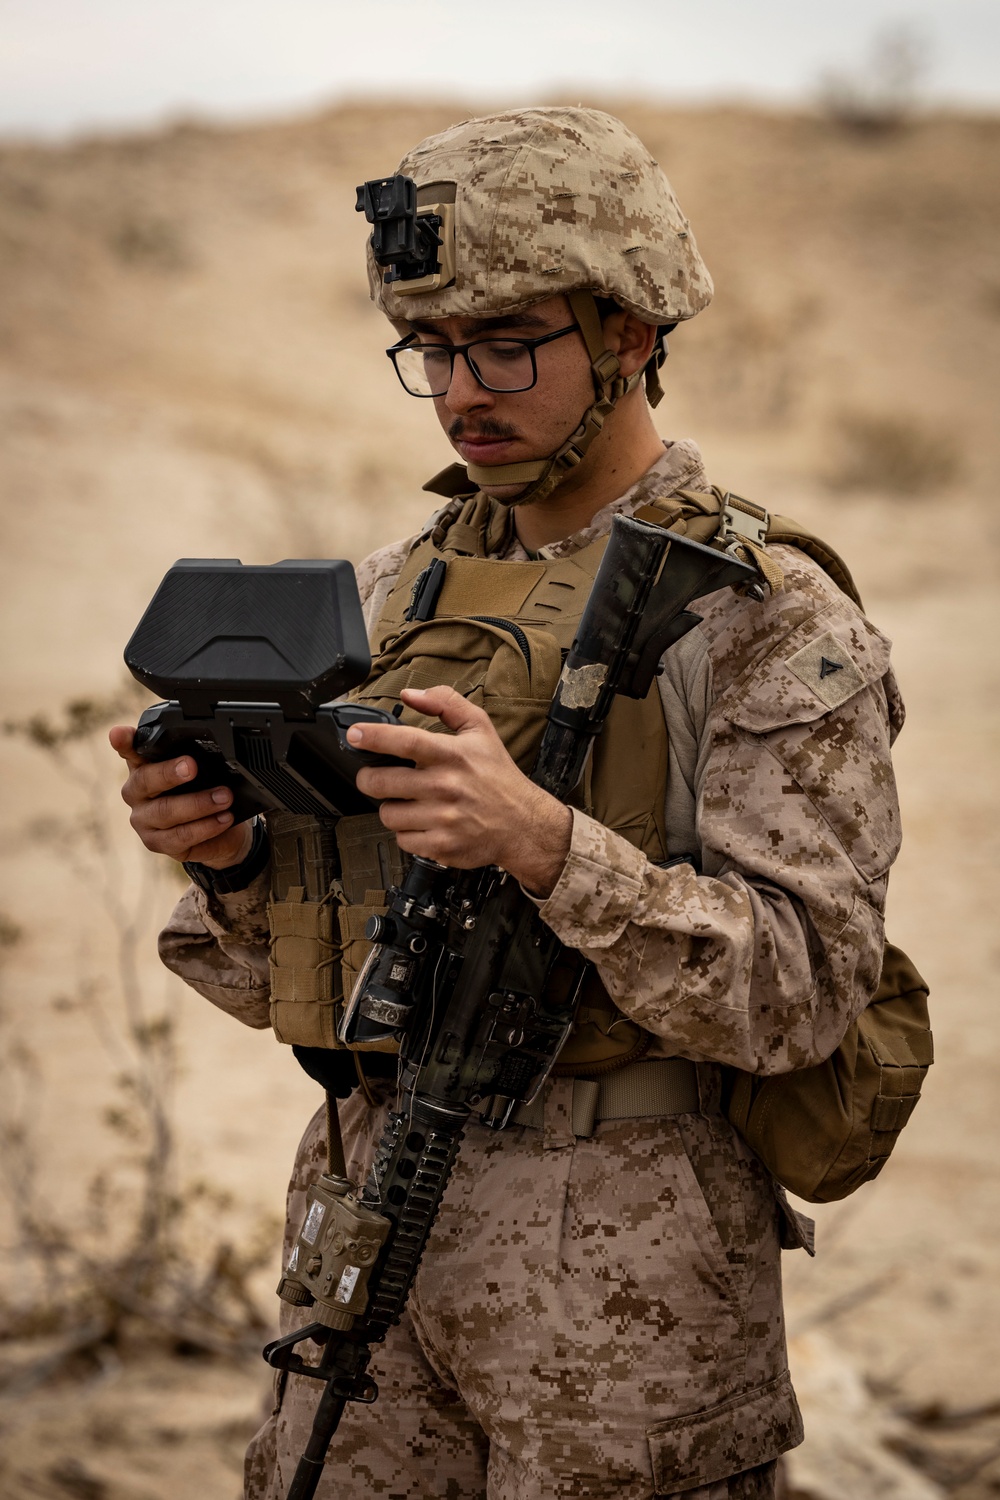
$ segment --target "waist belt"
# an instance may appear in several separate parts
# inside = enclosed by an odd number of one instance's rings
[[[696,1065],[688,1060],[675,1058],[638,1061],[598,1079],[573,1079],[572,1129],[576,1136],[589,1137],[597,1123],[604,1120],[660,1117],[696,1111],[700,1108]],[[543,1123],[545,1088],[531,1104],[518,1106],[511,1118],[512,1124],[542,1129]]]

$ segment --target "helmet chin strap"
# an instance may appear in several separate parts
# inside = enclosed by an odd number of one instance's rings
[[[596,399],[584,414],[579,426],[550,458],[505,465],[488,466],[469,463],[466,468],[469,476],[477,486],[528,486],[515,495],[501,500],[504,504],[523,505],[544,499],[576,468],[603,427],[606,418],[620,399],[639,384],[646,371],[641,369],[630,377],[623,377],[617,357],[605,347],[603,331],[594,296],[591,292],[578,290],[567,294],[571,309],[584,339],[590,359]]]

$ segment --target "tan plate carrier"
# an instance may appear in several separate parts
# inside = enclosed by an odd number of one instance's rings
[[[563,559],[518,562],[498,560],[511,524],[510,512],[479,493],[449,506],[434,532],[411,552],[372,632],[375,657],[369,679],[349,696],[387,710],[398,706],[402,688],[450,684],[488,713],[514,760],[526,773],[531,769],[559,675],[607,544],[606,535]],[[819,1067],[768,1079],[728,1070],[729,1117],[783,1185],[813,1202],[841,1197],[878,1172],[911,1112],[932,1055],[923,981],[899,950],[887,949],[882,984],[871,1005],[831,1059]],[[385,890],[403,874],[400,852],[376,815],[340,819],[336,829],[341,879],[322,892],[283,880],[272,901],[272,1020],[279,1040],[306,1046],[335,1047],[338,1011],[371,948],[363,934],[368,918],[385,910]],[[659,863],[669,858],[663,811],[669,741],[656,681],[643,701],[617,697],[573,801]],[[635,515],[698,541],[730,549],[756,565],[770,589],[781,588],[782,574],[766,543],[789,543],[808,553],[855,602],[861,604],[849,572],[831,548],[803,528],[715,487],[709,492],[683,491],[645,506]],[[598,1078],[643,1056],[651,1036],[620,1011],[590,968],[576,1024],[553,1071],[566,1076]],[[405,619],[423,571],[438,557],[448,564],[431,620]],[[406,709],[403,720],[437,732],[443,726]]]

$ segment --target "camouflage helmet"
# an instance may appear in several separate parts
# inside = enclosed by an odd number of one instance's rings
[[[618,401],[645,379],[648,399],[654,406],[662,395],[657,373],[666,355],[665,338],[659,337],[644,370],[623,377],[617,357],[606,348],[597,298],[607,298],[663,331],[701,311],[712,298],[712,282],[666,176],[637,137],[613,116],[583,107],[551,107],[516,110],[469,120],[424,140],[403,158],[396,175],[415,184],[416,216],[431,215],[440,246],[430,263],[434,271],[403,277],[377,263],[373,237],[368,243],[368,274],[372,298],[403,335],[410,320],[497,316],[556,295],[566,295],[590,356],[595,399],[560,448],[546,458],[505,465],[468,465],[468,477],[479,485],[522,487],[510,503],[522,505],[543,499],[577,467]],[[381,184],[367,184],[358,190],[358,209],[363,208],[366,190]],[[365,211],[374,223],[372,202]]]
[[[638,138],[614,117],[594,109],[553,107],[524,109],[469,120],[424,140],[404,157],[397,170],[416,181],[418,207],[449,201],[454,204],[453,281],[428,290],[404,281],[386,282],[369,245],[368,269],[372,298],[391,320],[494,316],[551,296],[583,289],[614,300],[644,321],[661,325],[688,319],[708,305],[714,288],[690,229],[664,173]]]

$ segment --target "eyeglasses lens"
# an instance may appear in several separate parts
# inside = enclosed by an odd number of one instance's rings
[[[468,347],[468,358],[476,377],[488,389],[501,392],[528,390],[535,381],[530,348],[518,341],[501,339],[478,342]],[[414,395],[444,395],[448,389],[451,378],[452,356],[448,346],[415,345],[398,351],[396,355],[397,368],[407,390]]]

